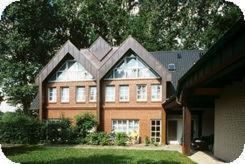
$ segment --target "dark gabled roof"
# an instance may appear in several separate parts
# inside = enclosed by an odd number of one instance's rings
[[[35,80],[36,84],[43,82],[48,76],[57,66],[67,54],[69,54],[77,61],[81,64],[82,64],[85,69],[90,73],[92,74],[94,78],[96,78],[97,72],[96,66],[84,55],[68,40],[60,49],[49,62],[40,72],[36,77]]]
[[[196,63],[204,52],[203,50],[180,50],[178,51],[163,51],[151,52],[151,53],[158,61],[162,63],[165,68],[168,68],[168,64],[172,64],[171,63],[175,64],[176,70],[174,71],[168,71],[171,73],[172,79],[172,83],[176,90],[178,81],[195,63]]]
[[[171,79],[169,78],[171,78],[168,70],[157,60],[139,43],[131,36],[129,36],[118,48],[115,52],[107,56],[106,61],[105,59],[98,72],[99,73],[98,77],[99,79],[103,78],[114,65],[129,51],[133,51],[134,52],[149,66],[161,77],[165,79],[166,81],[170,81]]]
[[[110,52],[112,48],[103,38],[99,36],[95,42],[90,46],[89,51],[94,54],[99,61],[100,61]]]

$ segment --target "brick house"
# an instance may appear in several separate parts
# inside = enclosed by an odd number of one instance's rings
[[[217,43],[206,52],[198,50],[148,52],[143,46],[130,36],[119,47],[111,47],[101,36],[88,48],[79,50],[68,40],[40,72],[36,78],[36,83],[39,87],[38,95],[31,105],[31,109],[38,109],[40,119],[59,119],[64,116],[73,119],[77,115],[84,112],[91,112],[96,116],[100,129],[106,132],[115,131],[130,133],[135,130],[139,133],[141,142],[147,137],[153,139],[162,144],[182,144],[183,153],[189,155],[191,151],[191,141],[195,138],[203,136],[214,136],[214,155],[222,160],[231,161],[238,157],[241,152],[245,139],[245,131],[244,88],[245,44],[244,21],[240,20]]]
[[[40,119],[58,119],[62,117],[67,117],[73,119],[77,115],[84,112],[90,112],[96,115],[99,124],[99,128],[109,133],[112,129],[129,133],[135,130],[139,132],[141,143],[147,137],[155,140],[160,143],[170,143],[167,139],[166,113],[162,105],[170,95],[175,92],[178,78],[182,76],[200,57],[201,51],[161,51],[149,53],[140,43],[130,36],[118,47],[111,47],[104,39],[100,37],[88,48],[79,50],[68,40],[40,72],[36,78],[36,83],[39,87],[38,97],[36,99],[39,101],[33,105],[38,106]],[[178,142],[176,138],[172,143],[176,142],[180,143],[181,134],[182,129],[178,129]],[[176,135],[177,131],[172,133]]]

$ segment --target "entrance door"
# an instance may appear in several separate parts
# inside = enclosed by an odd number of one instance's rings
[[[168,123],[168,140],[170,143],[171,144],[176,144],[178,142],[177,139],[177,120],[169,120]]]

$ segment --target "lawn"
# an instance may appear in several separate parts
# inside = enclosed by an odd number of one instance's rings
[[[98,164],[102,163],[103,164],[134,163],[157,163],[170,164],[191,163],[195,163],[183,155],[178,152],[170,151],[159,151],[136,150],[100,149],[92,149],[70,148],[62,148],[56,147],[58,148],[39,147],[23,147],[8,149],[4,151],[8,158],[15,162],[24,163],[51,163],[64,164],[69,163],[76,164]]]

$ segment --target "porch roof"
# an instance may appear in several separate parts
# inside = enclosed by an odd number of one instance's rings
[[[214,107],[214,101],[219,95],[224,87],[231,84],[244,78],[245,62],[245,47],[244,49],[245,41],[245,24],[243,19],[239,19],[235,25],[231,29],[225,33],[223,37],[208,50],[196,63],[189,71],[183,75],[178,82],[177,91],[177,96],[171,98],[165,102],[164,101],[164,106],[167,107],[173,106],[173,102],[175,107],[178,106],[178,102],[187,104],[191,106],[195,107],[199,105],[209,107]]]

